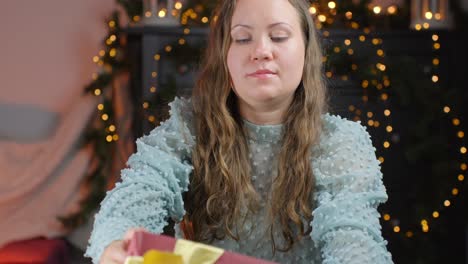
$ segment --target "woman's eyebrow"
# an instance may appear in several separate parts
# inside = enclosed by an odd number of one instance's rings
[[[280,25],[285,25],[291,28],[293,27],[289,24],[285,22],[276,22],[278,23],[273,23],[269,25],[268,24],[268,28],[272,28]],[[242,27],[250,29],[253,29],[253,27],[249,25],[243,24],[237,24],[233,26],[232,25],[231,30],[232,30],[238,27]]]

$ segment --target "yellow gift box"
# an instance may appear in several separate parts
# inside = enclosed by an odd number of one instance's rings
[[[213,264],[224,254],[224,250],[219,248],[182,239],[178,239],[172,253],[160,251],[152,249],[147,251],[143,256],[131,256],[127,257],[125,264]]]

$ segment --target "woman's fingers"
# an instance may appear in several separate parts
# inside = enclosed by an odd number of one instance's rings
[[[125,241],[121,240],[117,240],[112,242],[106,247],[101,257],[100,264],[122,264],[125,262],[126,256],[126,251],[124,247]]]
[[[111,253],[110,257],[112,257],[110,258],[119,262],[117,263],[124,263],[127,255],[126,256],[125,241],[121,240],[118,240],[113,246],[113,250],[109,253]]]
[[[125,241],[129,241],[133,236],[136,232],[141,231],[148,231],[144,228],[142,227],[138,227],[136,228],[132,228],[127,231],[124,236],[123,240]]]
[[[139,231],[147,231],[146,229],[139,227],[137,228],[132,228],[127,231],[124,235],[122,240],[117,240],[110,243],[105,249],[101,257],[100,264],[122,264],[126,261],[127,253],[126,253],[129,242],[135,233]]]

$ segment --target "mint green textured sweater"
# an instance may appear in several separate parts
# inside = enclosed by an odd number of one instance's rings
[[[391,255],[386,248],[387,243],[382,237],[377,206],[387,200],[386,190],[382,182],[382,175],[369,134],[361,124],[326,113],[322,116],[323,130],[319,143],[312,148],[310,160],[316,181],[315,191],[311,203],[313,210],[312,230],[310,237],[300,240],[289,252],[277,252],[273,255],[270,234],[266,227],[266,213],[270,187],[277,172],[277,158],[281,145],[282,125],[256,125],[245,120],[243,121],[249,132],[248,142],[250,151],[252,182],[261,198],[261,209],[254,215],[248,216],[239,233],[242,237],[239,242],[226,237],[224,240],[214,241],[212,245],[244,254],[281,263],[366,264],[392,263]],[[196,138],[192,124],[191,104],[189,100],[176,98],[171,104],[170,118],[145,136],[137,140],[137,152],[130,157],[127,163],[128,167],[121,172],[121,182],[117,183],[114,189],[108,192],[95,219],[94,226],[86,253],[96,264],[107,245],[114,240],[121,239],[126,230],[133,227],[143,227],[154,233],[162,233],[170,218],[177,222],[181,220],[185,213],[182,193],[188,190],[189,176],[193,168],[190,161]],[[275,241],[281,241],[281,233],[274,233]],[[176,226],[176,237],[182,237],[181,231]]]

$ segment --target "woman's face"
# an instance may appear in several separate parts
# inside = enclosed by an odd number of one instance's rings
[[[234,85],[233,89],[240,101],[240,105],[245,104],[251,107],[292,101],[293,95],[301,81],[303,72],[305,52],[304,39],[299,16],[295,8],[286,0],[238,0],[231,22],[231,43],[227,56],[228,69]]]

